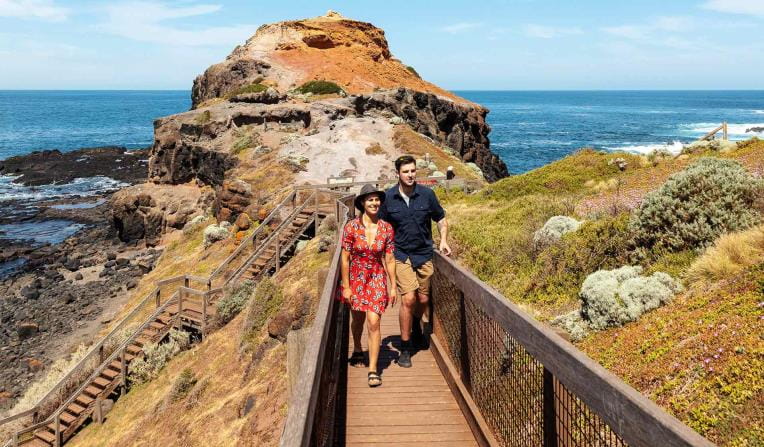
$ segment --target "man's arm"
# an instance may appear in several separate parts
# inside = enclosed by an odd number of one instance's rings
[[[447,241],[448,225],[445,215],[445,211],[440,204],[438,199],[434,192],[431,192],[431,208],[433,220],[437,222],[438,229],[440,236],[439,251],[446,256],[451,256],[451,250]]]
[[[444,217],[439,221],[437,223],[438,229],[440,236],[439,250],[443,255],[447,256],[451,256],[451,249],[447,241],[448,227],[447,219]]]

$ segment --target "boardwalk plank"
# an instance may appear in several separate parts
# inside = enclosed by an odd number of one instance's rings
[[[367,382],[368,369],[364,366],[348,368],[346,427],[346,446],[416,446],[429,445],[445,447],[456,446],[477,446],[475,439],[432,354],[428,351],[421,351],[412,356],[413,368],[401,368],[397,364],[399,342],[398,307],[390,308],[383,317],[382,330],[383,345],[379,361],[383,383],[379,388],[369,388]],[[364,332],[362,339],[363,350],[368,350],[367,336]],[[351,338],[348,356],[353,351]]]

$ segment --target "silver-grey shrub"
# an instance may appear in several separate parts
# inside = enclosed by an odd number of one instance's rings
[[[147,382],[155,378],[164,367],[170,359],[180,352],[187,349],[190,345],[190,334],[184,331],[180,331],[172,329],[169,334],[169,338],[166,342],[159,344],[149,344],[143,347],[143,357],[137,359],[130,363],[129,368],[128,377],[131,383],[138,384]]]
[[[682,286],[667,274],[661,272],[657,272],[649,276],[641,276],[642,267],[634,266],[625,266],[615,270],[601,270],[593,273],[586,278],[582,285],[580,293],[581,303],[581,309],[580,313],[583,320],[587,322],[589,327],[596,330],[620,326],[628,322],[635,321],[643,314],[664,304],[671,300],[677,292],[682,291]]]
[[[564,234],[575,231],[581,226],[582,222],[567,216],[553,216],[538,230],[534,234],[533,240],[535,245],[547,245],[558,241]]]
[[[684,170],[672,176],[656,191],[648,195],[632,216],[630,224],[634,231],[637,245],[642,248],[660,247],[672,250],[692,249],[707,246],[722,234],[748,228],[758,223],[761,217],[753,206],[762,190],[762,181],[753,177],[736,161],[713,158],[701,158]]]
[[[243,282],[239,285],[226,293],[224,297],[219,300],[216,306],[216,315],[218,320],[221,324],[225,324],[232,320],[235,316],[239,314],[246,304],[255,289],[255,282],[247,280]]]

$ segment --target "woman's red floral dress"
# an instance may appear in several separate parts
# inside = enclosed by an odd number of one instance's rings
[[[360,217],[348,222],[343,229],[342,248],[350,252],[349,280],[352,293],[349,303],[351,309],[358,311],[372,311],[378,314],[382,314],[388,305],[387,278],[383,263],[385,254],[393,252],[394,231],[390,223],[379,219],[376,237],[371,245],[366,239],[365,228]],[[342,300],[342,287],[340,287],[338,299]]]

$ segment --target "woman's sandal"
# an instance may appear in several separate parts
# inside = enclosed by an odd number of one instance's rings
[[[382,384],[382,380],[380,376],[375,372],[371,372],[371,370],[368,374],[368,383],[369,387],[377,387],[381,385]]]
[[[363,352],[358,351],[354,351],[351,356],[348,360],[348,362],[350,366],[355,367],[365,366],[365,358]]]

